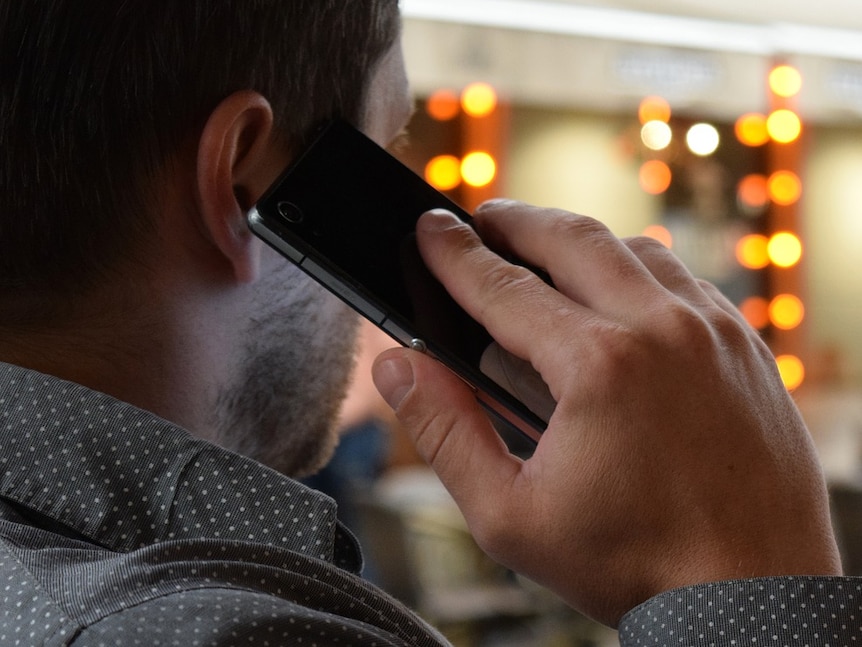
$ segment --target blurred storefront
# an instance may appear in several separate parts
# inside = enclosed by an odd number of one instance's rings
[[[404,158],[421,174],[438,155],[460,160],[473,151],[489,152],[495,164],[494,178],[487,186],[441,185],[468,207],[487,197],[499,195],[588,214],[602,220],[619,236],[650,234],[665,238],[696,274],[719,284],[772,343],[777,356],[798,357],[805,373],[787,381],[793,387],[840,367],[841,379],[854,385],[862,381],[862,274],[855,270],[862,234],[858,213],[862,200],[862,72],[862,33],[844,30],[850,19],[832,27],[788,24],[783,14],[771,22],[712,20],[719,10],[699,2],[675,3],[696,15],[678,16],[637,11],[637,3],[587,3],[526,0],[405,1],[405,55],[420,110],[411,128],[412,146]],[[461,106],[431,117],[433,103],[458,100],[465,89],[478,82],[491,86],[498,99],[489,112],[470,117]],[[740,242],[749,233],[764,236],[774,249],[790,242],[790,257],[757,259],[759,238]],[[770,73],[780,65],[797,72],[798,85],[770,86]],[[639,114],[649,96],[665,100],[669,115],[643,118]],[[714,149],[693,152],[690,137],[695,126],[716,144]],[[758,137],[769,117],[771,127],[790,126],[791,134]],[[647,121],[665,121],[665,131],[642,132]],[[742,117],[747,116],[748,141],[739,140]],[[799,244],[786,238],[772,241],[774,234],[791,233]],[[755,18],[769,16],[765,5]]]
[[[789,8],[803,13],[789,14],[777,3],[759,3],[754,16],[737,0],[719,5],[696,0],[670,2],[526,0],[404,0],[406,61],[418,106],[409,130],[410,145],[395,151],[408,165],[469,209],[488,198],[501,196],[592,215],[620,236],[652,235],[671,247],[695,274],[718,285],[766,339],[811,428],[835,494],[836,518],[848,567],[862,572],[862,526],[846,520],[862,514],[862,202],[862,17],[853,16],[851,3],[834,0],[825,6]],[[409,451],[382,482],[366,503],[366,523],[386,529],[382,551],[401,553],[411,566],[389,574],[391,586],[433,620],[449,627],[457,645],[543,645],[614,644],[614,637],[483,561],[448,501],[424,472],[414,472]]]

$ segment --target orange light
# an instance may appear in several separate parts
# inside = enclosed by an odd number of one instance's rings
[[[789,65],[780,65],[772,69],[769,75],[769,87],[774,94],[781,97],[788,98],[796,95],[800,92],[802,85],[802,77],[799,71],[795,68]]]
[[[651,121],[669,122],[671,115],[671,108],[668,102],[663,98],[656,96],[648,96],[641,101],[638,113],[641,124],[645,124]]]
[[[461,182],[461,161],[457,157],[449,155],[440,155],[429,161],[425,169],[425,178],[427,182],[439,190],[446,191],[456,188]]]
[[[777,171],[771,175],[768,181],[768,190],[770,199],[774,202],[779,205],[785,206],[793,204],[798,201],[801,196],[802,190],[802,184],[800,178],[794,173],[790,171]]]
[[[673,242],[672,234],[666,227],[659,225],[649,225],[643,232],[644,236],[655,239],[669,249],[672,248]]]
[[[663,194],[669,187],[672,181],[672,173],[667,164],[659,160],[651,160],[644,163],[641,167],[639,173],[639,180],[641,188],[646,192],[655,195]]]
[[[799,298],[791,294],[782,294],[775,297],[769,305],[769,320],[775,327],[784,330],[791,330],[799,326],[804,318],[805,310],[803,303]]]
[[[446,89],[441,89],[433,93],[428,99],[426,103],[426,110],[433,119],[440,121],[448,121],[454,119],[458,114],[460,110],[460,102],[458,97],[453,91]]]
[[[740,202],[744,205],[751,208],[761,208],[765,206],[769,200],[767,182],[767,178],[760,174],[750,174],[741,179],[737,188],[737,195]]]
[[[797,357],[793,355],[781,355],[776,358],[776,363],[783,382],[786,388],[791,391],[797,388],[803,383],[805,376],[805,368],[803,362]]]
[[[768,250],[768,240],[765,236],[758,234],[751,234],[743,237],[739,240],[736,246],[736,256],[739,263],[744,267],[750,269],[757,270],[765,268],[770,262]]]
[[[469,185],[475,187],[483,187],[488,185],[496,178],[497,166],[493,157],[486,152],[472,152],[466,156],[461,164],[461,175],[464,181]]]
[[[757,113],[747,113],[738,118],[735,124],[735,133],[738,140],[746,146],[755,147],[765,145],[769,140],[769,134],[767,130],[767,119],[765,115]]]
[[[802,124],[798,115],[789,109],[780,109],[772,112],[767,119],[767,130],[770,136],[774,141],[784,144],[790,143],[796,140],[800,137],[802,129]]]
[[[483,117],[492,113],[496,108],[498,101],[496,90],[489,84],[481,82],[476,82],[466,87],[463,92],[461,98],[461,103],[465,112],[471,116],[476,117]]]
[[[770,239],[768,245],[768,254],[771,261],[778,267],[787,268],[792,267],[798,263],[801,259],[803,250],[801,241],[797,236],[789,232],[779,232]]]
[[[769,317],[768,312],[769,304],[765,298],[757,296],[747,297],[740,305],[739,309],[746,321],[754,328],[758,330],[765,328],[769,323]]]

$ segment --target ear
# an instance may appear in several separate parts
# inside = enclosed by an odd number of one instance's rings
[[[252,282],[258,277],[262,244],[249,230],[246,223],[246,213],[281,171],[287,160],[284,151],[276,145],[272,135],[273,115],[269,102],[260,94],[250,91],[242,91],[233,94],[222,101],[211,114],[204,127],[198,144],[196,174],[198,207],[204,231],[212,243],[230,264],[236,279],[241,282]]]

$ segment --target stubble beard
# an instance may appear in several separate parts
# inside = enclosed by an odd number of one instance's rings
[[[358,317],[347,306],[291,265],[264,280],[255,302],[255,315],[248,329],[244,354],[235,378],[218,395],[214,412],[214,443],[254,459],[288,476],[301,477],[318,471],[331,457],[338,442],[337,417],[354,367]]]

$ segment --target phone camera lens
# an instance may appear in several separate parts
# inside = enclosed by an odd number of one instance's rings
[[[304,219],[304,214],[296,205],[288,201],[280,201],[277,205],[278,212],[284,219],[293,224],[300,224]]]

